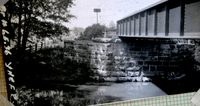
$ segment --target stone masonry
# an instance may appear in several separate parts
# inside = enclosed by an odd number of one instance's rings
[[[195,44],[196,40],[171,39],[147,39],[127,38],[123,38],[119,39],[115,38],[110,39],[105,41],[100,40],[90,41],[80,40],[82,41],[65,41],[65,57],[70,58],[74,60],[86,62],[88,63],[92,70],[102,73],[117,71],[125,71],[126,73],[126,68],[131,67],[130,65],[131,61],[135,61],[134,65],[140,68],[138,71],[143,71],[147,76],[162,75],[167,75],[174,72],[178,76],[179,74],[194,70],[194,65],[198,70],[199,65],[195,65],[196,60],[199,60],[199,54],[198,52],[200,47],[197,43]]]

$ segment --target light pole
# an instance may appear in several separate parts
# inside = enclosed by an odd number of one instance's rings
[[[95,12],[97,13],[97,25],[98,23],[98,12],[101,12],[101,9],[97,8],[95,8],[94,11]]]

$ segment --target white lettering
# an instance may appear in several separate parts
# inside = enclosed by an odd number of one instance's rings
[[[16,90],[15,89],[15,87],[13,85],[9,84],[10,85],[10,89]]]
[[[6,71],[8,71],[8,75],[12,76],[8,78],[9,81],[14,83],[15,81],[13,77],[14,77],[14,74],[10,70],[14,69],[10,66],[12,63],[13,62],[9,62],[9,64],[5,63],[5,66],[9,69],[11,69]],[[8,41],[9,43],[9,39],[6,35],[5,37],[5,34],[10,34],[7,30],[3,29],[2,28],[2,33],[4,42],[2,43],[7,44]],[[4,15],[2,16],[5,17],[6,7],[4,6],[0,6],[0,14]],[[4,50],[5,55],[11,54],[9,55],[13,54],[10,52],[11,48],[10,46],[5,47],[4,45],[5,51]],[[15,100],[19,99],[18,98],[17,94],[12,94],[9,96],[14,98],[14,100]],[[6,27],[7,25],[7,21],[5,20],[1,20],[3,27]],[[11,83],[10,85],[9,83],[10,89],[15,91],[15,85],[14,87]],[[12,102],[14,103],[14,101],[9,101]]]
[[[7,32],[8,35],[10,33],[6,30],[2,29],[2,33],[4,36]]]
[[[18,96],[15,94],[11,94],[11,98],[12,97],[16,100],[18,100]]]
[[[11,54],[10,55],[13,53],[9,52],[11,51],[5,50],[5,55]]]
[[[7,25],[7,21],[3,20],[1,20],[4,27],[8,26]]]
[[[4,17],[5,17],[5,13],[4,12],[0,12],[3,16]]]
[[[5,36],[3,36],[4,41],[8,41],[9,43],[9,39]]]
[[[11,50],[11,47],[9,46],[5,47],[5,46],[3,47],[7,50]]]
[[[8,70],[9,73],[7,74],[9,75],[13,77],[15,76],[11,73],[13,72]]]
[[[4,6],[0,6],[0,11],[5,12],[6,12],[6,7]]]
[[[9,66],[13,63],[11,61],[9,64],[5,63],[5,66],[12,70],[13,68]]]
[[[14,77],[9,77],[9,81],[13,82],[14,83],[15,82],[13,78]]]

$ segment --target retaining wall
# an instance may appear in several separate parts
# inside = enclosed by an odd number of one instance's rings
[[[104,41],[100,40],[88,41],[83,40],[79,41],[65,41],[64,45],[65,51],[65,57],[82,62],[87,62],[93,71],[98,71],[102,73],[107,72],[120,71],[127,71],[126,69],[134,66],[139,67],[138,71],[142,71],[148,76],[153,76],[156,74],[161,75],[165,74],[169,74],[172,72],[178,75],[182,73],[186,73],[191,71],[198,70],[199,65],[194,62],[196,61],[200,62],[200,54],[199,52],[200,48],[199,44],[197,40],[190,40],[188,44],[188,40],[178,39],[147,39],[125,38],[119,39],[111,39]]]

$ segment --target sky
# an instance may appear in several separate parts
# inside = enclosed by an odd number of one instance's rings
[[[93,12],[94,8],[98,8],[102,10],[100,11],[102,12],[98,13],[98,23],[101,23],[99,24],[109,26],[109,24],[112,20],[116,25],[117,20],[119,20],[124,17],[131,14],[131,13],[135,12],[152,4],[161,0],[75,0],[73,1],[75,5],[76,6],[73,6],[69,9],[71,14],[75,15],[78,18],[74,19],[70,19],[70,22],[68,23],[63,23],[63,24],[71,29],[74,27],[81,27],[86,28],[86,27],[91,25],[97,23],[97,13]]]

